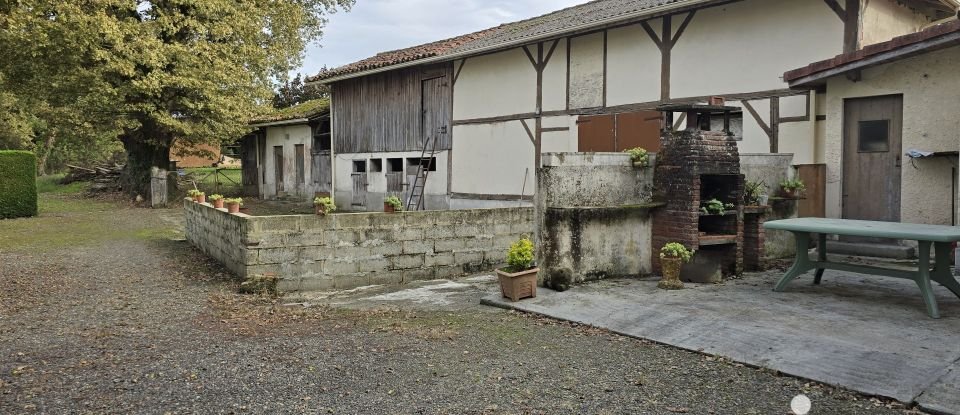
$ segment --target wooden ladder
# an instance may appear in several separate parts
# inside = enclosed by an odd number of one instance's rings
[[[417,168],[417,172],[407,201],[406,208],[407,211],[416,211],[424,209],[424,195],[427,178],[434,162],[434,157],[436,154],[437,139],[433,137],[428,137],[424,144]],[[428,158],[428,148],[431,148]]]

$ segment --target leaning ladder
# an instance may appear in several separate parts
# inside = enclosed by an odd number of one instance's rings
[[[424,193],[427,179],[430,171],[433,166],[434,158],[436,154],[437,139],[433,137],[428,137],[424,144],[413,185],[408,198],[406,208],[407,211],[414,211],[423,210],[424,206]],[[428,158],[428,148],[431,148]]]

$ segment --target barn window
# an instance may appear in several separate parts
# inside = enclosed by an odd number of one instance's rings
[[[374,172],[376,173],[383,172],[383,159],[377,158],[375,159],[371,159],[370,162],[370,172]]]
[[[367,171],[367,161],[365,160],[354,160],[353,163],[353,172],[356,173],[366,173]]]
[[[403,159],[399,158],[388,158],[387,161],[387,173],[403,173]]]
[[[437,169],[436,157],[430,158],[407,158],[407,165],[412,169],[417,169],[418,165],[422,165],[425,170],[433,172],[438,170]],[[411,174],[415,173],[414,170]]]

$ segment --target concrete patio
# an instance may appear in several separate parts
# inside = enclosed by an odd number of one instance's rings
[[[928,318],[918,288],[914,282],[839,272],[827,272],[822,286],[812,286],[812,275],[801,277],[784,294],[771,291],[779,272],[767,272],[716,285],[687,285],[687,289],[673,292],[657,290],[655,279],[606,281],[579,286],[562,293],[540,288],[537,298],[513,303],[494,294],[483,298],[483,304],[523,311],[603,328],[628,336],[646,339],[704,353],[723,356],[744,363],[861,392],[918,404],[928,412],[960,414],[960,300],[943,287],[935,287],[943,319],[935,320]]]

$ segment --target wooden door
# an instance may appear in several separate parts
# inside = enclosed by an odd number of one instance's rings
[[[644,148],[650,152],[657,153],[660,149],[660,137],[663,117],[663,113],[656,111],[641,111],[639,112],[616,114],[616,151],[622,151],[638,147]]]
[[[243,196],[255,197],[259,197],[259,177],[258,152],[257,148],[259,139],[258,141],[257,135],[249,135],[242,140],[241,149],[242,180],[243,192]]]
[[[301,197],[304,193],[304,187],[306,180],[306,164],[305,145],[301,144],[295,144],[295,178],[296,194]]]
[[[284,165],[283,146],[274,146],[275,186],[275,196],[281,196],[284,191]]]
[[[844,118],[842,217],[848,219],[900,222],[901,206],[902,117],[902,95],[852,99],[845,100]]]
[[[616,152],[616,140],[615,117],[612,115],[600,115],[598,116],[580,116],[577,122],[578,126],[578,152]]]
[[[352,179],[353,191],[352,205],[358,207],[365,207],[367,198],[367,173],[363,172],[355,172],[351,174]]]
[[[422,149],[425,143],[429,143],[430,148],[426,150],[432,150],[435,144],[434,140],[438,140],[436,148],[443,148],[439,144],[444,142],[443,137],[446,135],[448,127],[445,123],[445,119],[444,114],[448,105],[448,101],[444,93],[447,81],[447,77],[439,77],[437,78],[427,79],[422,81],[422,96],[421,141],[418,149]]]
[[[316,128],[313,141],[311,167],[311,175],[317,194],[324,195],[330,195],[332,192],[332,161],[331,150],[332,148],[330,126],[330,120],[326,117]]]

